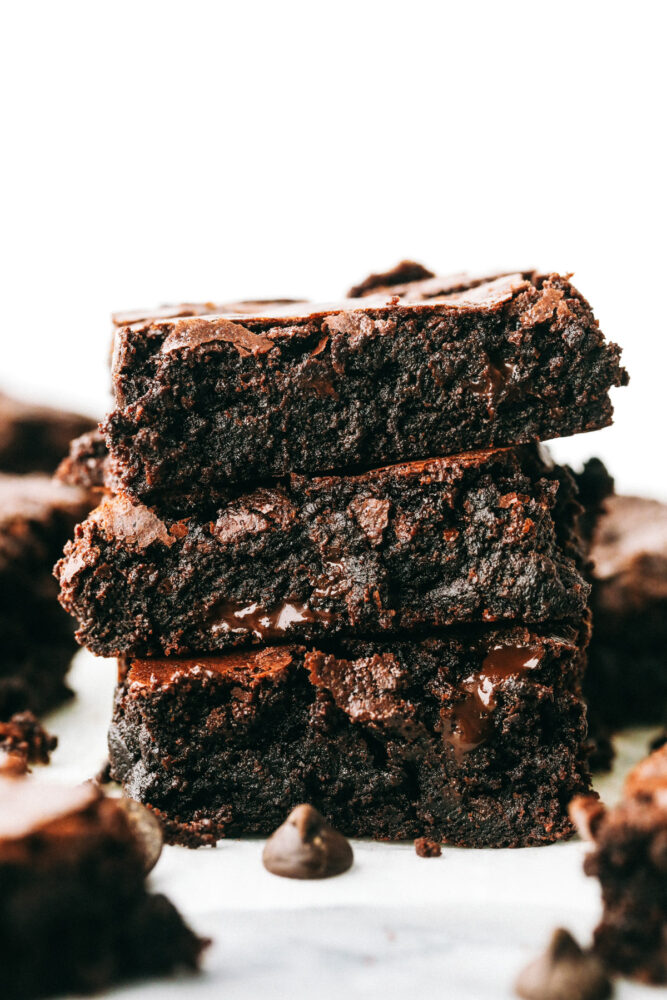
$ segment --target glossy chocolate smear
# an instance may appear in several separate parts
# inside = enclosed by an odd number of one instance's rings
[[[328,824],[320,813],[310,805],[304,804],[295,808],[284,822],[268,840],[263,851],[263,863],[266,869],[272,873],[283,877],[301,879],[317,879],[330,877],[341,874],[350,868],[353,862],[353,850],[345,837]]]
[[[611,983],[599,961],[593,954],[585,953],[567,930],[559,929],[554,932],[546,952],[522,971],[516,983],[516,993],[525,1000],[604,1000],[611,995]]]
[[[331,620],[332,616],[329,612],[312,609],[307,604],[298,602],[284,602],[271,608],[264,608],[254,602],[246,603],[228,600],[224,600],[215,604],[208,613],[208,619],[213,631],[245,633],[250,632],[260,641],[282,638],[292,626]]]
[[[517,368],[516,364],[509,362],[500,362],[495,365],[487,355],[485,364],[478,376],[469,380],[468,385],[473,394],[483,399],[486,405],[489,416],[494,418],[497,405],[511,394],[511,380]]]
[[[496,706],[496,695],[499,684],[510,678],[519,678],[538,666],[545,654],[542,646],[520,646],[508,645],[495,647],[487,653],[480,671],[472,674],[460,684],[464,697],[452,708],[444,709],[442,713],[443,733],[444,739],[452,745],[457,754],[463,754],[475,749],[487,740],[492,730],[492,713]]]

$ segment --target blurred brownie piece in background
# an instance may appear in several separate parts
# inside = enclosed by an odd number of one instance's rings
[[[594,534],[591,555],[594,562],[594,580],[591,600],[593,613],[593,635],[589,652],[589,666],[585,683],[587,698],[602,722],[614,730],[633,724],[667,723],[667,505],[654,500],[624,496],[613,496],[605,501],[605,511]]]
[[[570,808],[571,815],[582,836],[594,843],[594,850],[585,858],[585,872],[600,879],[603,904],[602,919],[595,932],[594,948],[609,969],[652,983],[667,983],[667,746],[662,746],[631,771],[626,781],[624,797],[619,805],[608,810],[596,799],[585,797],[575,799]]]
[[[185,924],[166,897],[148,893],[145,882],[148,857],[147,845],[123,800],[105,798],[93,784],[70,787],[45,784],[31,778],[3,777],[0,783],[0,949],[3,1000],[27,1000],[50,995],[95,993],[117,982],[136,976],[165,974],[179,968],[195,969],[204,944]]]
[[[90,509],[90,498],[86,491],[63,485],[43,475],[0,475],[0,648],[0,718],[5,719],[15,713],[29,709],[38,714],[54,706],[68,694],[64,678],[76,647],[70,622],[58,604],[57,585],[52,572],[54,563],[77,522],[84,518]]]
[[[0,471],[16,473],[38,472],[53,473],[62,458],[67,455],[70,441],[95,427],[95,421],[88,417],[51,407],[43,406],[13,398],[0,391]]]

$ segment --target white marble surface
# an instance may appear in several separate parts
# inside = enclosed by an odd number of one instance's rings
[[[418,859],[411,843],[391,845],[354,841],[355,863],[351,871],[330,881],[296,882],[269,875],[261,865],[262,840],[224,841],[215,849],[166,848],[150,879],[154,889],[168,894],[197,932],[214,940],[205,957],[203,974],[134,984],[110,994],[126,1000],[214,1000],[243,1000],[295,998],[311,994],[321,1000],[337,998],[407,998],[430,996],[452,1000],[493,1000],[513,996],[512,985],[519,969],[542,949],[553,927],[565,925],[586,942],[600,914],[597,884],[582,874],[583,843],[576,841],[539,848],[494,851],[445,848],[439,859]],[[38,773],[49,781],[79,781],[96,773],[106,754],[105,741],[114,680],[114,665],[81,652],[76,658],[71,679],[79,697],[47,720],[60,741],[51,766]],[[616,796],[624,771],[644,754],[650,732],[644,729],[621,737],[616,772],[597,783],[609,802]],[[657,996],[659,992],[624,982],[616,984],[619,999]]]

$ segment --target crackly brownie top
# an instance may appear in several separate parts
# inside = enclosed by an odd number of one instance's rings
[[[602,581],[620,577],[633,584],[649,596],[667,599],[667,505],[651,499],[627,496],[614,496],[605,502],[606,512],[601,520],[595,537],[591,555],[595,564],[595,576]]]
[[[0,530],[18,521],[33,522],[46,522],[55,511],[74,518],[85,516],[89,506],[87,494],[80,489],[60,483],[47,476],[38,474],[22,475],[0,474]]]
[[[186,318],[231,313],[238,315],[246,314],[253,315],[260,311],[270,310],[274,307],[278,308],[304,302],[303,299],[287,298],[283,299],[257,299],[223,303],[208,302],[202,303],[183,303],[167,304],[150,309],[140,309],[116,312],[112,314],[112,322],[114,327],[121,327],[149,321],[156,321],[180,318]]]
[[[253,325],[268,328],[275,326],[288,327],[296,323],[323,317],[331,317],[331,330],[345,332],[348,315],[353,312],[404,311],[431,307],[450,308],[456,311],[493,311],[512,299],[518,293],[546,279],[531,274],[513,273],[491,278],[477,278],[464,275],[427,279],[391,288],[389,296],[382,292],[340,302],[321,303],[293,300],[283,302],[231,304],[218,309],[215,305],[166,307],[170,316],[160,316],[153,313],[116,314],[116,327],[151,325],[167,325],[171,332],[162,346],[163,353],[216,340],[226,341],[249,353],[262,354],[273,346],[272,341],[259,334],[253,334],[243,326],[243,319],[253,320]],[[564,290],[554,288],[552,310],[564,297]],[[191,312],[182,315],[178,310],[189,308]],[[545,309],[543,302],[538,308]]]

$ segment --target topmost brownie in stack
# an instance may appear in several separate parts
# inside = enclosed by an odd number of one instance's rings
[[[612,420],[608,388],[626,383],[628,377],[619,363],[619,347],[606,342],[587,302],[565,277],[518,272],[493,279],[428,278],[332,305],[291,304],[241,312],[203,314],[140,319],[135,313],[116,327],[113,363],[114,408],[104,423],[113,481],[130,497],[159,511],[185,512],[228,496],[230,488],[296,472],[311,476],[331,471],[366,469],[389,463],[446,455],[475,449],[545,440],[605,426]]]

